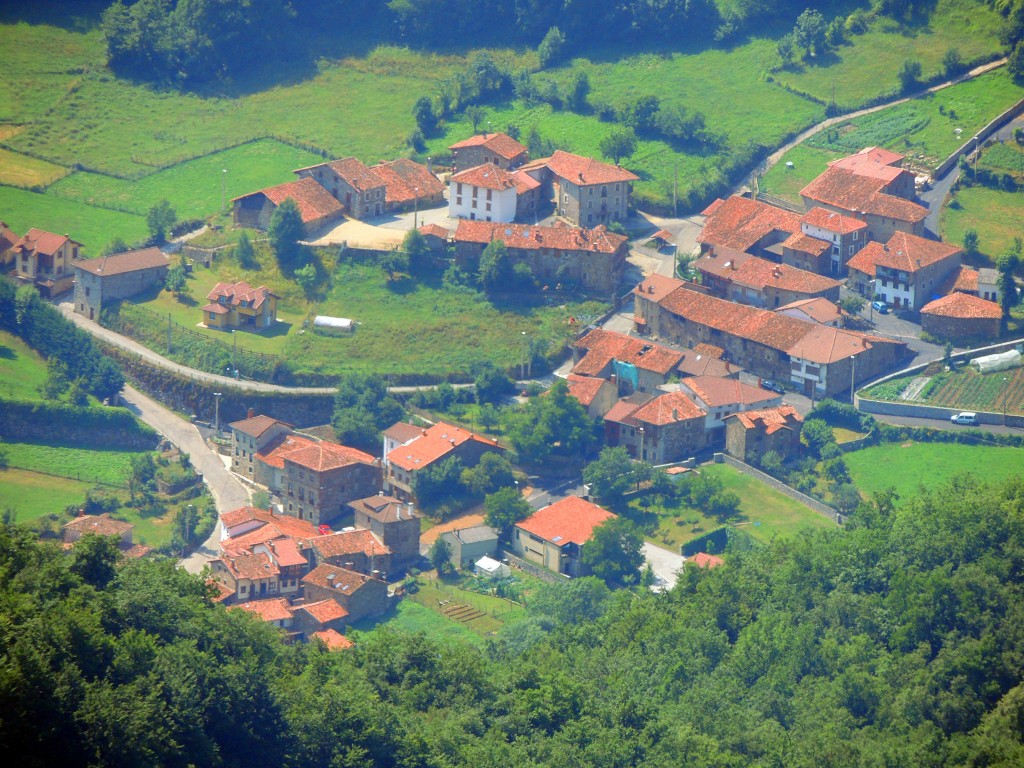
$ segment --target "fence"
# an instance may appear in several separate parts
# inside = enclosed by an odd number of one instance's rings
[[[439,580],[419,576],[425,585],[445,595],[453,602],[459,603],[470,606],[480,612],[499,619],[511,612],[520,610],[524,607],[519,603],[497,595],[483,595],[469,590],[461,589],[453,590],[450,586]],[[505,603],[504,607],[499,608],[494,605],[494,600],[499,600]]]
[[[726,454],[716,453],[714,457],[716,463],[725,463],[775,489],[841,525],[843,521],[842,515],[834,508],[796,490],[775,478]]]
[[[19,469],[37,474],[58,478],[75,480],[113,488],[126,489],[128,485],[127,481],[117,483],[102,479],[98,476],[86,474],[80,472],[70,473],[56,473],[43,470],[35,466],[22,466],[14,462],[8,464],[10,469]]]
[[[500,558],[508,561],[511,567],[528,573],[548,583],[562,583],[569,578],[562,574],[556,574],[553,572],[529,562],[505,550],[498,552]]]

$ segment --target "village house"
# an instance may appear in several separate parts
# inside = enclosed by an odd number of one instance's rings
[[[416,473],[450,457],[458,457],[466,468],[474,468],[484,454],[490,452],[504,452],[503,448],[494,440],[443,422],[437,422],[386,453],[384,459],[384,490],[402,501],[414,500],[413,484]],[[387,431],[393,436],[402,431],[394,426]],[[391,439],[386,434],[385,445]]]
[[[252,482],[257,482],[257,472],[256,455],[279,436],[290,433],[293,428],[292,425],[265,415],[253,415],[251,409],[246,419],[234,422],[229,425],[232,437],[232,471],[242,475]]]
[[[915,202],[915,178],[912,172],[901,167],[904,156],[878,147],[871,147],[853,155],[830,163],[825,171],[801,190],[801,196],[808,211],[815,207],[820,207],[864,222],[867,226],[867,235],[870,240],[887,242],[897,231],[918,236],[924,235],[924,223],[928,210]]]
[[[169,266],[169,259],[159,248],[152,247],[144,249],[120,253],[94,259],[72,261],[75,277],[74,311],[96,321],[100,316],[104,300],[111,300],[130,297],[154,285],[163,285]]]
[[[596,419],[602,418],[614,405],[618,399],[618,386],[607,379],[570,373],[567,377],[568,394],[578,400],[585,409],[590,417]]]
[[[491,241],[500,240],[505,244],[511,263],[525,263],[536,279],[553,287],[560,284],[575,283],[590,291],[609,294],[615,290],[623,273],[628,252],[628,241],[625,236],[612,233],[602,226],[590,230],[560,225],[548,226],[461,220],[453,237],[457,262],[464,268],[474,269],[483,251]]]
[[[703,257],[714,253],[722,263],[733,261],[746,255],[751,255],[777,262],[781,260],[783,242],[801,230],[800,215],[751,198],[735,195],[725,199],[716,199],[702,213],[706,217],[703,228],[697,238]]]
[[[886,243],[871,242],[848,262],[850,287],[869,299],[877,297],[897,308],[918,310],[938,295],[943,285],[961,266],[962,249],[956,246],[897,231]]]
[[[132,559],[139,558],[150,552],[152,548],[146,545],[135,544],[133,540],[134,526],[129,523],[111,518],[109,514],[105,513],[100,515],[80,515],[64,525],[62,530],[64,547],[68,549],[73,548],[85,535],[92,535],[117,538],[119,550],[123,556]]]
[[[964,292],[954,292],[930,302],[920,309],[921,330],[937,338],[960,344],[967,342],[991,342],[999,337],[1003,309],[996,303]]]
[[[353,218],[358,219],[384,215],[386,203],[386,183],[377,173],[354,157],[349,157],[298,169],[292,171],[302,179],[311,178],[322,187],[337,201],[343,205],[347,214]]]
[[[478,525],[461,529],[457,529],[443,533],[440,537],[447,545],[449,549],[451,562],[459,569],[463,569],[475,563],[482,557],[495,555],[497,551],[499,538],[498,533],[494,528],[486,525]]]
[[[824,298],[803,299],[783,306],[775,310],[777,313],[803,320],[837,328],[842,325],[842,312],[836,304]]]
[[[861,381],[875,376],[892,367],[906,355],[906,344],[877,336],[825,326],[772,312],[730,302],[694,291],[684,281],[676,280],[676,290],[667,291],[669,278],[660,278],[651,284],[654,292],[648,290],[649,277],[634,290],[636,305],[635,311],[647,333],[687,347],[708,344],[723,348],[728,358],[758,376],[787,382],[806,394],[817,398],[842,394],[849,391],[852,376]]]
[[[202,308],[204,322],[207,327],[220,329],[249,327],[266,328],[276,322],[277,295],[264,286],[254,288],[244,282],[240,282],[232,284],[219,282],[207,296],[209,303]]]
[[[261,600],[249,601],[232,606],[229,610],[239,610],[244,611],[275,627],[285,630],[289,641],[294,639],[291,630],[294,619],[294,614],[290,603],[287,598],[269,598]]]
[[[369,531],[391,552],[390,570],[403,570],[415,564],[420,556],[420,523],[421,515],[415,511],[412,504],[381,493],[358,499],[349,504],[354,513],[354,524],[356,528]]]
[[[407,158],[400,158],[395,160],[378,164],[371,169],[385,185],[385,209],[389,212],[407,211],[417,208],[427,208],[439,206],[444,203],[444,184],[425,166]]]
[[[535,512],[529,517],[515,525],[512,540],[513,550],[516,555],[530,562],[552,571],[574,577],[588,575],[581,563],[583,549],[593,535],[594,529],[617,516],[590,502],[578,497],[567,497]]]
[[[639,177],[621,167],[562,151],[557,149],[551,157],[539,162],[553,179],[556,198],[556,213],[574,225],[589,227],[626,219],[628,215],[632,185]]]
[[[447,250],[451,233],[448,229],[440,225],[432,223],[418,227],[418,231],[422,234],[427,247],[436,254],[442,253]]]
[[[488,164],[482,164],[454,174],[448,179],[449,195],[449,217],[453,218],[501,222],[511,222],[516,218],[517,208],[517,183],[515,175],[496,166]]]
[[[333,600],[339,603],[348,613],[347,620],[354,623],[365,617],[385,612],[389,606],[388,588],[385,582],[372,577],[332,565],[320,565],[304,576],[302,581],[306,602],[314,602]]]
[[[342,218],[345,208],[327,190],[313,178],[303,178],[271,187],[231,199],[234,227],[246,227],[267,230],[276,209],[287,199],[292,199],[298,207],[306,236],[310,236],[319,229]]]
[[[727,258],[719,256],[715,250],[711,250],[692,265],[701,274],[701,282],[710,294],[736,302],[753,306],[773,309],[800,300],[812,298],[823,298],[837,303],[839,299],[841,282],[818,274],[784,264],[779,264],[744,253],[738,253]]]
[[[392,552],[371,531],[346,528],[339,532],[322,535],[304,542],[308,548],[312,566],[332,565],[384,579],[386,575],[398,570],[392,568]]]
[[[288,598],[278,597],[250,601],[232,606],[229,610],[243,610],[271,625],[284,630],[286,642],[305,641],[327,638],[326,642],[345,647],[352,647],[352,642],[340,634],[349,618],[348,611],[333,599],[309,603],[302,602],[292,603]],[[344,642],[339,644],[334,638],[336,636]]]
[[[679,389],[690,397],[697,406],[706,412],[704,428],[707,444],[720,443],[725,439],[725,419],[736,413],[746,411],[781,405],[783,397],[776,393],[743,383],[737,379],[724,379],[711,376],[702,376],[683,379],[678,385]]]
[[[485,164],[490,164],[507,171],[513,170],[527,161],[528,149],[516,140],[504,133],[483,133],[448,146],[452,156],[455,174]]]
[[[823,275],[842,276],[846,274],[846,264],[868,241],[868,227],[864,221],[829,210],[816,205],[800,218],[800,231],[793,234],[782,243],[782,263]]]
[[[778,405],[770,408],[737,412],[725,418],[725,448],[730,455],[746,463],[757,464],[768,451],[776,451],[784,461],[797,456],[800,451],[800,434],[803,418],[791,405]]]
[[[706,412],[681,390],[653,395],[640,394],[620,400],[605,416],[605,435],[608,446],[623,446],[635,458],[654,464],[661,464],[686,459],[700,451],[706,445],[705,426]]]
[[[67,235],[60,235],[34,228],[12,245],[9,252],[16,266],[15,275],[19,282],[33,284],[45,298],[52,298],[72,289],[74,278],[72,262],[79,259],[81,244],[73,240]]]
[[[733,363],[723,359],[724,349],[708,344],[700,344],[691,349],[682,350],[682,357],[677,367],[677,371],[680,376],[690,377],[707,375],[722,378],[738,378],[743,369]]]
[[[573,345],[573,374],[610,380],[614,382],[620,395],[635,392],[652,392],[674,375],[683,356],[681,352],[659,344],[598,328],[591,331]]]

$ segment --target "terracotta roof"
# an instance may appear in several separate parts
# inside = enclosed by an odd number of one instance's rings
[[[802,189],[800,194],[812,200],[848,211],[875,215],[896,220],[916,223],[924,220],[928,211],[921,205],[881,191],[887,183],[885,179],[865,175],[833,165]]]
[[[143,557],[153,551],[153,547],[142,544],[133,544],[133,545],[121,551],[124,557],[130,559],[138,559]]]
[[[837,305],[822,297],[803,299],[778,307],[775,312],[782,313],[788,310],[796,310],[815,322],[826,325],[838,321],[841,317],[841,313]]]
[[[781,398],[778,394],[757,387],[742,383],[737,379],[727,379],[711,376],[701,376],[684,379],[679,383],[691,392],[709,407],[718,407],[730,405],[742,405],[746,406]]]
[[[516,524],[518,528],[560,546],[572,542],[580,545],[584,544],[592,537],[594,529],[609,520],[618,516],[590,502],[578,497],[567,497],[536,512],[526,519]]]
[[[586,251],[614,254],[626,243],[628,237],[608,231],[603,225],[590,229],[560,225],[550,226],[492,222],[477,220],[460,220],[453,239],[456,243],[463,242],[486,244],[500,239],[508,249],[527,250],[550,249],[566,251]]]
[[[475,135],[469,138],[449,146],[448,150],[456,150],[469,147],[481,146],[503,158],[510,161],[527,152],[527,148],[516,140],[504,133],[486,133]]]
[[[659,395],[633,412],[632,417],[635,421],[658,426],[662,426],[682,421],[694,419],[703,419],[708,413],[699,407],[684,393],[679,391]]]
[[[222,525],[228,531],[250,521],[257,524],[245,532],[222,541],[221,546],[226,549],[230,548],[237,549],[285,537],[303,539],[313,538],[320,535],[317,527],[308,521],[287,515],[280,515],[253,507],[244,507],[221,514]]]
[[[524,170],[518,170],[513,173],[513,178],[516,188],[517,194],[523,194],[541,186],[541,182],[536,179]]]
[[[739,251],[747,251],[765,237],[775,231],[780,231],[791,234],[800,232],[800,217],[796,214],[759,201],[734,195],[725,200],[721,205],[706,209],[711,211],[698,238],[699,243],[730,248]]]
[[[321,624],[324,624],[344,618],[348,616],[349,612],[335,600],[331,599],[300,605],[295,607],[295,611],[301,610],[306,612],[315,620]]]
[[[853,155],[830,162],[829,165],[852,171],[862,175],[891,180],[897,177],[902,170],[900,166],[905,156],[879,147],[868,147]]]
[[[206,305],[205,304],[201,311],[216,314],[227,314],[231,311],[223,305],[211,303]]]
[[[604,421],[612,423],[623,424],[629,426],[636,426],[638,422],[633,418],[633,414],[643,405],[653,399],[654,395],[636,392],[626,398],[620,398],[610,410],[604,415]]]
[[[326,164],[342,179],[356,190],[363,191],[385,186],[384,181],[371,169],[354,157],[349,157],[330,162]]]
[[[829,242],[806,234],[801,231],[790,235],[782,244],[784,248],[788,248],[793,250],[819,256],[830,250],[831,246]]]
[[[449,185],[460,183],[476,187],[500,191],[516,188],[516,182],[512,173],[490,163],[486,163],[465,170],[449,177]]]
[[[955,292],[927,304],[920,310],[921,314],[952,318],[967,319],[1001,319],[1002,311],[998,304],[966,293]]]
[[[895,270],[911,273],[962,253],[962,249],[956,246],[923,238],[902,232],[896,232],[885,245],[875,241],[870,242],[848,262],[848,267],[855,259],[857,264],[854,268],[862,272],[867,272],[862,266],[871,265],[873,270],[867,274],[874,274],[874,268],[880,266]]]
[[[585,157],[576,155],[557,149],[545,164],[556,175],[573,184],[582,186],[620,182],[630,182],[639,180],[638,176],[618,166],[605,163]]]
[[[713,215],[725,202],[725,200],[721,198],[717,198],[708,205],[700,214],[706,217]]]
[[[219,559],[236,579],[245,579],[254,580],[271,578],[280,574],[279,569],[266,553],[254,553],[248,550],[240,551],[225,551]]]
[[[79,260],[72,262],[72,266],[83,271],[100,276],[116,275],[146,269],[169,266],[169,258],[159,248],[151,247],[144,249],[124,252],[94,259]]]
[[[90,533],[102,536],[119,536],[133,530],[133,525],[129,523],[112,519],[109,514],[105,513],[100,515],[84,515],[77,517],[63,526],[65,531],[77,531],[84,535]]]
[[[756,410],[744,411],[730,415],[729,419],[736,418],[746,429],[763,428],[767,434],[771,434],[783,428],[792,429],[792,425],[802,424],[803,418],[793,406],[783,404],[778,406]]]
[[[847,265],[848,270],[856,271],[867,275],[872,279],[876,276],[875,265],[876,250],[881,252],[881,246],[879,243],[877,249],[871,249],[874,240],[848,260]]]
[[[322,642],[329,650],[346,650],[355,647],[354,642],[345,636],[333,629],[327,629],[312,633],[312,637]]]
[[[271,551],[273,559],[281,567],[285,567],[308,564],[308,559],[299,552],[298,546],[295,540],[290,538],[279,538],[265,543]]]
[[[446,240],[450,237],[450,231],[446,228],[434,223],[429,223],[419,227],[419,231],[426,236],[434,236]]]
[[[391,554],[391,549],[378,541],[371,531],[365,530],[350,530],[312,538],[304,542],[316,551],[320,557],[326,559],[363,553],[366,557],[375,557]]]
[[[211,600],[216,603],[222,603],[230,598],[234,597],[235,593],[231,588],[214,578],[207,578],[206,585],[213,588],[216,593]]]
[[[258,309],[269,296],[277,296],[265,286],[254,288],[245,282],[230,283],[218,282],[206,297],[210,301],[214,303],[225,303],[218,300],[222,297],[227,297],[227,306],[241,306],[242,302],[246,302],[253,308]]]
[[[293,618],[293,612],[287,598],[271,598],[246,602],[232,607],[231,610],[244,610],[257,616],[264,621],[270,622],[287,620]]]
[[[67,242],[81,246],[81,243],[72,240],[66,235],[60,235],[32,227],[27,233],[15,242],[11,249],[20,252],[33,252],[52,256]]]
[[[385,183],[385,201],[390,204],[401,204],[443,194],[444,184],[425,166],[406,158],[400,158],[389,162],[379,164],[370,169]]]
[[[605,379],[574,374],[570,373],[567,378],[569,395],[573,396],[585,407],[589,407],[602,387],[608,383]]]
[[[457,447],[470,440],[501,449],[496,441],[476,434],[459,427],[442,422],[438,422],[427,429],[421,430],[421,435],[407,444],[400,446],[389,453],[387,460],[402,469],[409,471],[415,471],[445,457]]]
[[[229,425],[232,429],[257,438],[261,436],[272,427],[279,424],[288,428],[292,428],[292,425],[265,415],[260,415],[234,422]]]
[[[683,285],[684,281],[671,277],[663,276],[655,273],[647,277],[640,283],[636,287],[633,292],[636,295],[641,295],[646,299],[653,302],[658,303],[671,293]]]
[[[797,293],[812,294],[823,293],[839,288],[843,282],[784,264],[777,264],[767,260],[744,253],[730,257],[718,256],[713,251],[694,262],[694,268],[702,272],[712,274],[729,281],[762,292],[769,286],[782,290]]]
[[[664,375],[668,375],[675,369],[682,357],[681,352],[649,341],[598,328],[591,331],[575,343],[575,348],[587,350],[586,354],[573,369],[573,373],[586,376],[598,375],[602,371],[614,360],[632,364],[639,368]]]
[[[818,227],[839,234],[849,234],[855,231],[866,229],[868,225],[864,221],[816,206],[802,216],[801,222],[808,225]]]
[[[373,577],[328,564],[323,564],[311,571],[302,578],[303,584],[310,584],[335,590],[339,594],[349,595],[353,594],[363,587]]]
[[[709,569],[724,565],[725,561],[721,558],[700,551],[686,560],[701,568],[705,568]]]
[[[281,184],[233,199],[232,202],[262,194],[276,206],[281,205],[285,199],[292,198],[297,205],[303,222],[308,223],[337,214],[344,210],[344,206],[313,178],[308,177]]]
[[[420,436],[423,432],[423,428],[415,425],[404,422],[397,422],[383,432],[384,436],[403,444]]]
[[[959,269],[952,275],[952,283],[944,293],[955,291],[971,293],[976,293],[979,288],[979,271],[967,266],[961,265]]]
[[[652,240],[659,240],[668,243],[673,237],[672,233],[666,230],[662,229],[654,233],[651,237]]]
[[[316,441],[295,435],[285,435],[279,436],[257,454],[260,460],[272,467],[283,468],[289,462],[316,472],[323,472],[357,464],[372,465],[375,461],[374,457],[356,449],[325,441]]]
[[[410,503],[401,501],[395,497],[380,494],[373,496],[349,502],[350,507],[382,523],[387,523],[418,518],[422,516],[415,511]]]
[[[701,344],[691,350],[683,350],[683,357],[678,366],[678,371],[688,376],[699,376],[706,375],[726,377],[743,369],[731,363],[720,359],[721,349],[717,355],[709,354],[700,350]]]

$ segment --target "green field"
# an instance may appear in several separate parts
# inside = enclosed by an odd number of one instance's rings
[[[13,510],[15,522],[21,524],[30,523],[48,514],[63,514],[66,507],[82,503],[94,484],[66,478],[55,477],[21,469],[11,468],[0,471],[0,511]]]
[[[1003,143],[996,143],[983,149],[978,165],[978,169],[985,169],[997,173],[1008,173],[1019,179],[1024,175],[1024,147],[1011,140]]]
[[[978,234],[980,252],[985,255],[990,265],[994,263],[997,257],[1007,252],[1013,244],[1014,239],[1022,235],[1021,223],[1024,219],[1024,196],[1019,192],[1007,192],[980,186],[961,188],[954,197],[947,199],[940,214],[940,229],[943,240],[951,243],[962,244],[965,232],[973,228]],[[955,199],[957,208],[950,205],[951,199]]]
[[[103,483],[126,488],[126,480],[131,459],[144,453],[115,450],[86,449],[31,443],[16,443],[8,442],[3,445],[11,467],[40,472],[94,484]]]
[[[47,378],[46,364],[36,352],[30,348],[19,338],[5,331],[0,331],[0,397],[12,399],[41,400],[39,389],[45,382]]]
[[[1005,447],[973,446],[948,443],[922,443],[909,442],[884,444],[845,454],[844,459],[854,484],[867,497],[892,486],[904,498],[910,496],[922,485],[931,488],[937,487],[951,477],[964,473],[972,473],[987,481],[998,482],[1008,477],[1024,473],[1024,449]]]
[[[61,166],[4,149],[0,149],[0,185],[7,185],[25,188],[41,187],[52,183],[68,173],[68,169]]]
[[[458,641],[482,647],[484,643],[483,637],[460,623],[448,619],[439,613],[411,599],[407,596],[399,601],[396,606],[383,615],[366,618],[353,624],[347,634],[358,645],[360,635],[371,633],[379,626],[411,633],[423,632],[439,642]]]
[[[801,190],[821,173],[830,161],[843,157],[845,153],[816,148],[805,142],[796,146],[788,152],[762,176],[758,180],[758,191],[779,197],[802,206]],[[793,163],[792,167],[788,166],[789,161]]]

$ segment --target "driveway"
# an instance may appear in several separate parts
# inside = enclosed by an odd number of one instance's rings
[[[645,541],[642,548],[645,560],[651,567],[656,577],[655,584],[651,587],[655,591],[666,591],[672,589],[677,581],[677,574],[682,568],[686,558],[680,555]]]

